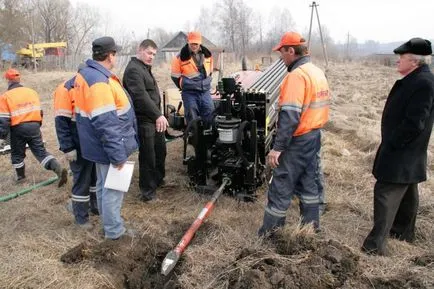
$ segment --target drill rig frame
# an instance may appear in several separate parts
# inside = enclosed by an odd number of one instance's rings
[[[212,126],[206,126],[200,118],[190,122],[184,132],[183,164],[186,165],[191,185],[193,185],[199,193],[212,193],[219,187],[224,179],[231,179],[230,185],[225,186],[224,193],[245,201],[252,201],[256,199],[256,189],[263,184],[266,179],[265,173],[266,155],[271,150],[275,130],[277,126],[277,106],[280,84],[286,74],[286,67],[280,59],[274,63],[247,88],[237,81],[237,76],[224,78],[218,83],[217,92],[219,98],[214,99],[215,107],[214,120]]]

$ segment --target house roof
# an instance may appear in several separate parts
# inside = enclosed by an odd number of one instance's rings
[[[187,42],[187,34],[182,31],[180,31],[167,43],[161,48],[161,51],[164,52],[173,51],[177,51],[181,49]],[[206,47],[211,50],[222,50],[222,49],[218,47],[208,39],[204,36],[202,36],[202,44]]]

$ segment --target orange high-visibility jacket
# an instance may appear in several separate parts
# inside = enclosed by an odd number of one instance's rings
[[[74,93],[75,91],[73,86],[75,79],[75,75],[73,78],[63,83],[57,87],[54,93],[55,127],[59,145],[62,152],[66,153],[70,151],[75,150],[80,151],[80,148],[78,134],[76,126],[76,122],[74,109],[75,105],[74,100]]]
[[[32,89],[20,86],[11,89],[4,93],[0,98],[0,118],[9,119],[10,126],[15,126],[21,123],[26,122],[42,122],[41,110],[41,106],[39,96],[37,92]]]
[[[117,76],[95,61],[90,59],[86,61],[86,67],[80,69],[75,78],[74,84],[74,94],[76,123],[79,137],[81,151],[83,158],[101,164],[113,164],[115,165],[123,163],[127,160],[128,156],[138,148],[137,129],[136,117],[129,96],[122,86]]]
[[[206,74],[206,75],[201,74],[192,57],[187,45],[181,49],[180,54],[175,57],[172,62],[171,71],[171,76],[173,80],[178,87],[183,90],[191,90],[208,91],[211,87],[211,76],[213,69],[213,59],[210,51],[205,47],[201,46],[202,52],[204,55],[204,59],[203,64]]]
[[[71,87],[68,86],[68,82],[65,81],[65,82],[59,85],[54,92],[53,97],[54,95],[54,105],[55,117],[62,116],[70,119],[75,121],[74,104],[74,102],[72,98],[72,92]]]
[[[305,134],[315,129],[322,128],[327,122],[329,118],[330,94],[328,83],[324,73],[317,67],[309,62],[309,56],[298,60],[298,66],[288,73],[282,83],[279,99],[279,122],[277,134],[275,141],[275,149],[281,151],[287,146],[291,138]]]

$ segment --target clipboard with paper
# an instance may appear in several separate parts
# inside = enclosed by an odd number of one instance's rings
[[[126,192],[129,190],[134,169],[135,161],[127,161],[122,168],[123,169],[118,170],[111,163],[109,168],[104,186],[106,188]]]

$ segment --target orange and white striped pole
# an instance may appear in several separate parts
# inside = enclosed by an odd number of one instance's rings
[[[205,205],[195,220],[183,236],[182,238],[175,248],[168,253],[162,263],[161,274],[167,276],[173,269],[176,265],[180,257],[187,247],[194,236],[196,232],[202,224],[205,219],[209,216],[215,205],[215,203],[222,193],[226,185],[229,185],[232,181],[228,178],[224,178],[222,183],[218,189],[214,192],[212,197],[210,201]]]

